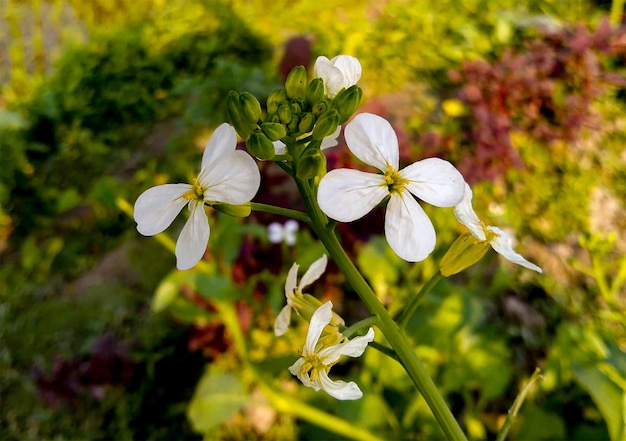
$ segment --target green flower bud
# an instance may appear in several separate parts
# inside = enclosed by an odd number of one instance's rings
[[[456,274],[473,265],[480,260],[491,247],[489,241],[482,241],[476,238],[469,233],[464,233],[457,238],[443,257],[440,263],[440,271],[443,276],[447,277]]]
[[[286,101],[287,101],[287,95],[285,89],[277,89],[272,91],[269,96],[267,100],[267,110],[269,114],[273,114],[277,112],[280,105]]]
[[[276,123],[280,123],[280,119],[276,113],[274,113],[267,116],[265,122]]]
[[[287,124],[291,121],[292,117],[292,112],[289,103],[285,102],[280,105],[277,113],[281,122],[285,124]]]
[[[312,107],[312,112],[315,116],[319,116],[327,111],[329,107],[329,102],[325,99],[324,99],[317,101]]]
[[[307,84],[307,76],[306,69],[302,66],[297,66],[291,70],[287,77],[285,84],[285,88],[288,98],[304,98],[306,90]]]
[[[261,124],[261,129],[266,136],[272,141],[276,141],[286,136],[287,133],[284,125],[279,123],[271,122],[265,122]]]
[[[310,132],[313,128],[315,123],[315,117],[312,113],[308,112],[304,114],[303,114],[298,126],[298,131],[302,133],[306,133]]]
[[[325,93],[323,80],[320,78],[316,78],[310,81],[308,85],[305,94],[307,103],[312,106],[324,97],[324,93]]]
[[[255,128],[256,124],[251,123],[248,119],[244,117],[239,99],[241,95],[232,89],[228,94],[226,102],[226,111],[228,120],[242,138],[247,139],[254,128]]]
[[[294,101],[293,100],[290,104],[290,108],[293,115],[299,115],[302,111],[302,106],[298,103]]]
[[[333,101],[333,107],[339,111],[339,124],[343,124],[354,114],[360,103],[362,96],[362,89],[356,85],[350,87],[339,92]]]
[[[250,153],[254,156],[260,159],[265,160],[271,160],[275,155],[275,149],[273,144],[267,136],[260,130],[256,130],[251,133],[249,137],[246,141],[246,145]]]
[[[241,106],[242,111],[242,115],[251,123],[256,124],[261,116],[261,107],[259,102],[250,92],[244,92],[239,95],[239,99]]]
[[[298,131],[299,124],[300,120],[300,116],[293,115],[291,121],[287,124],[287,128],[290,133],[294,133]]]
[[[305,180],[323,176],[326,172],[326,156],[318,149],[308,148],[304,153],[298,162],[296,175],[298,179]]]
[[[219,211],[234,217],[246,217],[250,215],[251,211],[251,206],[249,202],[241,205],[237,205],[225,204],[221,203],[213,204],[212,207]]]
[[[313,130],[312,135],[313,139],[321,141],[327,136],[332,134],[336,131],[339,124],[339,112],[335,109],[331,109],[319,117],[317,121]]]

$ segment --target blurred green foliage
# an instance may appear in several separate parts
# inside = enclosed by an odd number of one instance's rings
[[[3,428],[6,439],[49,439],[106,438],[307,439],[340,438],[309,417],[304,404],[384,438],[423,440],[443,438],[430,412],[397,362],[370,348],[362,360],[333,367],[333,374],[359,383],[366,396],[357,402],[339,402],[300,386],[285,369],[295,360],[307,327],[300,322],[289,336],[275,338],[272,321],[283,303],[285,274],[295,259],[304,269],[324,251],[303,225],[295,247],[269,244],[263,226],[273,219],[261,217],[240,221],[221,214],[213,216],[210,248],[203,265],[189,272],[172,271],[173,259],[159,243],[136,236],[131,221],[118,209],[119,197],[132,202],[140,191],[154,184],[185,179],[194,173],[208,129],[224,120],[225,97],[230,89],[247,90],[261,99],[276,86],[280,44],[300,33],[312,37],[314,54],[350,53],[362,60],[364,93],[406,133],[412,160],[428,151],[415,140],[433,128],[446,139],[452,156],[461,150],[466,110],[455,101],[446,72],[467,60],[495,61],[508,49],[520,49],[537,34],[536,25],[579,21],[594,27],[605,10],[589,1],[510,1],[378,2],[346,1],[323,8],[313,2],[213,1],[108,0],[98,1],[10,1],[2,5],[7,32],[0,36],[9,54],[0,61],[12,73],[2,79],[0,102],[0,366]],[[609,89],[590,104],[597,119],[572,142],[544,143],[521,131],[511,139],[525,167],[474,187],[476,209],[494,224],[516,230],[519,250],[544,268],[545,276],[530,276],[500,262],[493,253],[464,273],[441,282],[425,298],[408,326],[418,352],[472,439],[492,439],[524,381],[540,365],[544,380],[532,390],[509,439],[622,439],[626,388],[625,249],[626,162],[623,88]],[[440,234],[433,259],[411,266],[391,253],[382,237],[374,236],[350,248],[358,265],[389,310],[398,313],[437,269],[437,263],[458,231],[450,211],[426,208]],[[332,269],[310,289],[319,297],[330,298],[349,324],[364,318],[364,312],[340,274]],[[134,374],[127,384],[78,375],[87,366],[106,365],[104,359],[130,360]],[[126,351],[97,349],[102,335],[112,335]],[[399,91],[408,99],[399,104],[385,97]],[[606,68],[623,75],[623,65],[612,61]]]

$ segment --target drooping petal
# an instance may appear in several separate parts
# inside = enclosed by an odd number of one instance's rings
[[[487,229],[496,234],[496,237],[490,241],[492,248],[501,255],[511,262],[522,266],[526,268],[537,272],[542,273],[542,269],[536,265],[530,262],[512,249],[508,236],[504,231],[499,228],[488,225]]]
[[[275,335],[280,336],[286,333],[290,324],[292,307],[288,304],[283,307],[283,308],[277,316],[275,322],[274,327]]]
[[[373,341],[374,337],[374,332],[373,328],[369,328],[367,334],[363,336],[358,336],[345,342],[321,350],[318,355],[321,361],[326,365],[331,365],[338,361],[341,356],[360,357],[363,353],[369,343]]]
[[[459,204],[463,199],[465,187],[465,180],[459,171],[450,162],[437,158],[429,158],[414,163],[408,166],[399,172],[400,178],[408,179],[409,183],[405,187],[419,199],[438,207],[450,207]]]
[[[166,184],[153,187],[147,190],[140,195],[136,201],[134,207],[134,218],[137,223],[137,229],[140,234],[147,236],[151,236],[159,233],[165,230],[173,221],[188,201],[182,195],[193,188],[188,184]]]
[[[228,157],[224,158],[214,167],[204,169],[199,177],[200,182],[204,190],[204,197],[206,201],[216,201],[236,205],[248,202],[253,198],[258,190],[260,183],[260,172],[255,162],[250,155],[243,151],[234,151]]]
[[[356,383],[352,382],[347,383],[340,380],[334,381],[330,379],[325,371],[319,372],[318,380],[321,387],[326,393],[339,400],[354,400],[359,399],[364,395]]]
[[[387,207],[385,218],[385,235],[388,243],[395,253],[404,260],[411,262],[423,261],[434,249],[436,241],[436,236],[434,228],[430,220],[422,208],[409,192],[404,191],[399,194],[393,192]]]
[[[210,229],[207,216],[202,202],[197,200],[193,200],[189,202],[190,216],[180,233],[176,243],[175,253],[177,260],[177,268],[180,270],[185,270],[194,266],[202,257],[206,249],[210,233]]]
[[[216,164],[223,159],[227,157],[235,151],[237,142],[237,137],[235,129],[227,123],[223,123],[215,130],[208,142],[203,154],[201,166],[201,170],[209,168]]]
[[[327,301],[314,312],[311,318],[305,344],[303,350],[303,355],[305,356],[310,355],[315,353],[315,347],[325,326],[329,324],[332,318],[332,301]]]
[[[342,126],[340,124],[332,134],[327,136],[323,138],[320,148],[320,150],[324,150],[335,146],[339,143],[337,139],[340,135]]]
[[[285,288],[285,294],[289,300],[288,294],[292,293],[297,287],[297,274],[299,266],[298,264],[294,262],[289,271],[286,279]]]
[[[365,163],[375,167],[384,173],[387,172],[389,166],[398,171],[399,161],[399,150],[397,136],[389,122],[380,116],[368,113],[362,113],[355,116],[351,122],[346,126],[344,133],[346,143],[351,152],[358,158]]]
[[[383,200],[388,193],[388,189],[383,176],[351,169],[337,169],[329,172],[321,179],[318,190],[318,202],[323,212],[331,218],[341,222],[351,222],[364,216]]]
[[[455,216],[460,223],[466,226],[474,237],[482,241],[486,240],[486,236],[483,227],[482,223],[474,211],[472,204],[473,193],[469,185],[465,184],[464,196],[462,201],[454,207],[454,213]]]
[[[299,289],[302,293],[305,288],[319,278],[324,272],[326,268],[327,264],[327,257],[325,254],[314,262],[313,262],[302,277],[299,285]]]

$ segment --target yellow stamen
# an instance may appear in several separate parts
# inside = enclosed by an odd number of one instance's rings
[[[404,188],[409,182],[407,179],[401,178],[398,171],[394,169],[391,165],[388,165],[388,169],[384,176],[385,183],[387,186],[390,193],[395,192],[401,193],[404,189]]]
[[[194,178],[193,184],[192,185],[192,189],[188,191],[183,194],[183,197],[188,200],[204,200],[204,190],[197,178]]]

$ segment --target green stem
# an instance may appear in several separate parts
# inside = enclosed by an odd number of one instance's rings
[[[540,371],[537,367],[528,382],[523,388],[516,398],[511,408],[508,413],[505,421],[503,425],[500,429],[497,436],[496,441],[504,441],[511,427],[513,422],[517,415],[524,401],[526,396],[530,390],[531,386],[539,379],[541,379]]]
[[[398,322],[401,328],[405,329],[408,323],[414,314],[421,301],[434,287],[443,277],[441,273],[438,270],[421,288],[419,292],[412,298],[408,306],[404,309],[403,313],[399,316]]]
[[[306,213],[301,212],[296,210],[279,207],[266,204],[251,202],[250,205],[253,211],[263,212],[273,214],[280,215],[292,218],[310,224],[310,220]]]
[[[335,262],[359,296],[372,315],[378,317],[378,327],[382,332],[395,352],[410,377],[424,398],[441,427],[448,440],[467,440],[464,434],[425,368],[417,356],[409,340],[394,321],[382,303],[378,300],[377,296],[358,270],[339,242],[333,231],[327,228],[328,219],[318,206],[315,196],[307,182],[296,181],[311,220],[311,225]]]
[[[361,329],[364,328],[376,325],[378,320],[377,317],[369,317],[362,320],[343,330],[342,329],[342,334],[347,338],[351,337]]]

